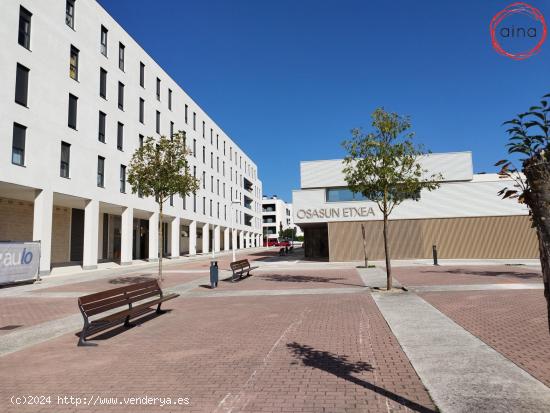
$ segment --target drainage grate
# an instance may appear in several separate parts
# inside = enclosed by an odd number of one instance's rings
[[[12,330],[16,329],[20,327],[22,327],[22,325],[8,325],[0,327],[0,330]]]

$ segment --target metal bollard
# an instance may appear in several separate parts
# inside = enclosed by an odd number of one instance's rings
[[[432,246],[433,260],[433,264],[434,266],[438,266],[439,265],[438,263],[437,246],[435,245]]]
[[[211,287],[212,289],[217,287],[218,283],[218,274],[219,274],[217,261],[211,261],[210,272],[210,281]]]

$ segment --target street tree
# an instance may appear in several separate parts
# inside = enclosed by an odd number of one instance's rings
[[[550,178],[550,105],[547,99],[550,99],[550,94],[546,94],[539,105],[531,106],[529,110],[504,123],[509,127],[506,131],[509,137],[508,153],[517,159],[520,164],[519,168],[515,166],[513,160],[504,159],[495,164],[501,167],[499,175],[505,178],[511,178],[514,182],[513,186],[504,188],[498,193],[504,198],[513,198],[528,206],[534,227],[537,233],[544,286],[544,295],[546,299],[548,326],[550,332]]]
[[[199,181],[190,174],[187,156],[191,153],[185,146],[185,132],[180,131],[169,138],[162,136],[158,139],[148,137],[141,146],[134,152],[128,168],[128,181],[132,188],[132,193],[139,193],[144,197],[152,196],[159,207],[158,234],[158,249],[159,253],[158,268],[158,278],[162,281],[162,272],[163,208],[164,203],[173,195],[178,194],[183,197],[196,192],[199,188]]]
[[[351,130],[352,138],[343,142],[343,146],[347,153],[344,162],[344,173],[346,182],[350,190],[356,193],[360,193],[370,201],[376,203],[383,216],[383,234],[387,279],[387,289],[391,290],[392,286],[391,265],[391,254],[389,240],[388,218],[397,206],[406,200],[418,201],[422,190],[431,191],[437,189],[442,178],[441,174],[430,174],[421,166],[420,159],[426,153],[421,146],[417,146],[413,142],[414,133],[410,131],[411,125],[409,118],[395,113],[386,112],[383,108],[377,108],[372,115],[372,130],[366,134],[359,128]]]

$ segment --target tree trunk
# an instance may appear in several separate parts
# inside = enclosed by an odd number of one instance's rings
[[[163,215],[163,208],[162,203],[163,202],[159,203],[159,214],[158,233],[159,239],[158,244],[159,254],[158,252],[159,258],[159,271],[158,278],[161,282],[163,279],[162,273],[163,253],[163,227],[162,223]]]
[[[388,218],[386,214],[384,214],[383,231],[384,243],[385,257],[387,277],[387,291],[391,291],[392,287],[391,264],[390,257],[390,253],[388,239]]]
[[[550,162],[539,162],[525,166],[524,171],[530,188],[525,195],[525,201],[531,209],[534,226],[536,227],[539,241],[539,251],[543,277],[544,289],[544,293],[547,304],[547,312],[548,328],[550,333],[550,287],[549,283],[550,279]]]

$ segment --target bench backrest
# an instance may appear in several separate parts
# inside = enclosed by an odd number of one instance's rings
[[[245,268],[250,266],[250,265],[247,259],[243,259],[245,260],[240,260],[230,263],[230,267],[232,270]]]
[[[78,302],[82,312],[89,316],[97,314],[119,307],[128,305],[131,303],[146,299],[150,297],[163,294],[158,284],[157,280],[151,280],[112,289],[79,297]]]

